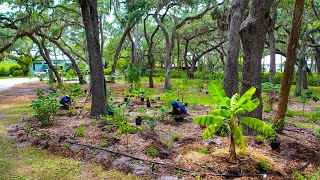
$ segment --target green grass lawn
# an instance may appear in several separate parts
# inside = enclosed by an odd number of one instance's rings
[[[19,118],[22,116],[27,117],[31,115],[30,112],[32,112],[28,104],[22,105],[11,105],[7,106],[1,105],[0,108],[0,150],[0,180],[15,179],[49,179],[47,180],[56,179],[108,179],[137,179],[136,177],[124,174],[113,169],[107,171],[103,170],[102,166],[90,163],[85,163],[81,161],[66,158],[49,153],[48,151],[33,147],[23,148],[19,148],[17,144],[6,138],[6,133],[5,126],[11,124],[18,123],[20,122]]]

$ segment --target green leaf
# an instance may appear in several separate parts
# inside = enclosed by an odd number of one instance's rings
[[[231,99],[230,106],[232,107],[236,105],[238,101],[240,96],[239,97],[239,93],[238,95],[237,93],[233,95]]]
[[[274,133],[275,135],[275,131],[268,125],[264,122],[256,118],[246,117],[244,118],[242,118],[239,120],[249,127],[256,130],[269,136],[273,135]]]
[[[193,121],[194,123],[202,125],[218,124],[221,123],[224,119],[225,118],[220,116],[206,115],[202,115],[204,116],[199,116],[194,118]]]
[[[252,97],[256,90],[256,88],[254,87],[252,87],[246,91],[240,98],[237,103],[237,107],[240,107],[248,101],[251,100]]]
[[[260,102],[261,101],[257,98],[253,100],[247,100],[247,101],[246,103],[241,105],[242,108],[247,111],[250,112],[257,108],[259,106]]]
[[[214,109],[216,110],[212,110],[210,113],[211,115],[225,117],[231,116],[231,114],[229,110],[223,109]]]
[[[208,90],[210,94],[213,98],[213,102],[217,104],[217,105],[229,107],[230,98],[227,97],[225,91],[224,91],[222,86],[218,83],[215,83],[211,82],[208,86]]]
[[[246,151],[246,147],[247,145],[245,139],[243,135],[243,127],[240,125],[239,125],[235,127],[233,136],[235,141],[235,143],[239,148],[240,146],[241,152],[245,153],[244,152]]]
[[[219,128],[222,124],[223,123],[218,123],[220,124],[212,124],[207,127],[202,134],[202,137],[204,140],[207,139],[215,133]]]
[[[245,112],[246,111],[242,108],[240,108],[236,110],[234,114],[238,115],[239,114],[244,114]]]

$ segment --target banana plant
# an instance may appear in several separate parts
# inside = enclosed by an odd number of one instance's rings
[[[220,84],[212,82],[208,85],[208,90],[213,99],[213,104],[220,108],[212,110],[209,115],[198,116],[193,119],[193,122],[200,125],[207,125],[207,127],[202,134],[202,138],[206,139],[212,136],[223,124],[227,124],[230,128],[231,132],[230,135],[231,141],[228,160],[232,162],[237,158],[235,146],[240,147],[242,153],[245,153],[247,144],[243,135],[243,128],[240,122],[256,130],[269,136],[275,134],[275,131],[268,125],[262,121],[256,118],[244,117],[238,118],[241,114],[243,117],[246,112],[250,112],[257,108],[261,101],[257,98],[252,100],[252,97],[256,90],[256,88],[252,87],[240,97],[240,94],[234,94],[231,98],[227,97],[225,92]]]

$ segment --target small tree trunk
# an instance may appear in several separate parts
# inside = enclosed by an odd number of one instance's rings
[[[307,62],[308,61],[304,60],[302,72],[303,73],[303,77],[302,82],[303,80],[303,86],[302,84],[303,88],[304,89],[308,89],[308,81],[307,83],[308,76],[307,67],[308,69],[307,64]]]
[[[149,66],[149,88],[154,88],[153,75],[154,65],[154,61],[152,55],[152,49],[153,45],[152,44],[154,43],[151,43],[148,48],[148,53],[147,57]]]
[[[235,161],[237,156],[236,155],[235,141],[233,135],[233,133],[231,133],[230,138],[231,141],[230,142],[229,156],[228,159],[229,162],[233,162]]]
[[[273,2],[271,16],[271,24],[268,31],[268,37],[270,45],[270,68],[269,73],[270,71],[269,78],[269,82],[273,84],[274,84],[274,78],[276,70],[276,45],[274,33],[275,24],[277,19],[277,7],[280,2],[280,0],[276,0],[278,1]]]
[[[114,74],[115,74],[116,70],[117,64],[121,50],[121,49],[126,37],[130,31],[132,26],[132,24],[128,24],[120,40],[120,42],[119,42],[115,53],[113,65],[112,64],[111,73]],[[114,83],[115,81],[115,79],[112,75],[110,81]]]
[[[191,78],[190,71],[188,63],[187,56],[188,50],[189,40],[185,39],[185,44],[184,53],[183,60],[184,58],[185,69],[187,76],[187,77]]]
[[[303,59],[299,59],[298,63],[298,67],[296,84],[296,88],[294,94],[295,96],[299,96],[301,95],[302,87],[303,69],[302,71],[303,65]]]
[[[290,35],[287,50],[286,60],[284,73],[283,74],[281,85],[280,96],[279,102],[278,109],[274,123],[277,128],[277,133],[282,133],[284,125],[284,121],[285,115],[287,109],[288,99],[289,94],[293,75],[296,55],[296,51],[298,44],[301,23],[304,5],[304,0],[296,0],[293,17],[292,24],[293,24]]]

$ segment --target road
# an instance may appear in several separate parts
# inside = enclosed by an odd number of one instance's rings
[[[2,91],[9,88],[15,86],[13,85],[21,84],[29,82],[39,81],[39,78],[9,78],[7,79],[0,79],[0,91]]]

